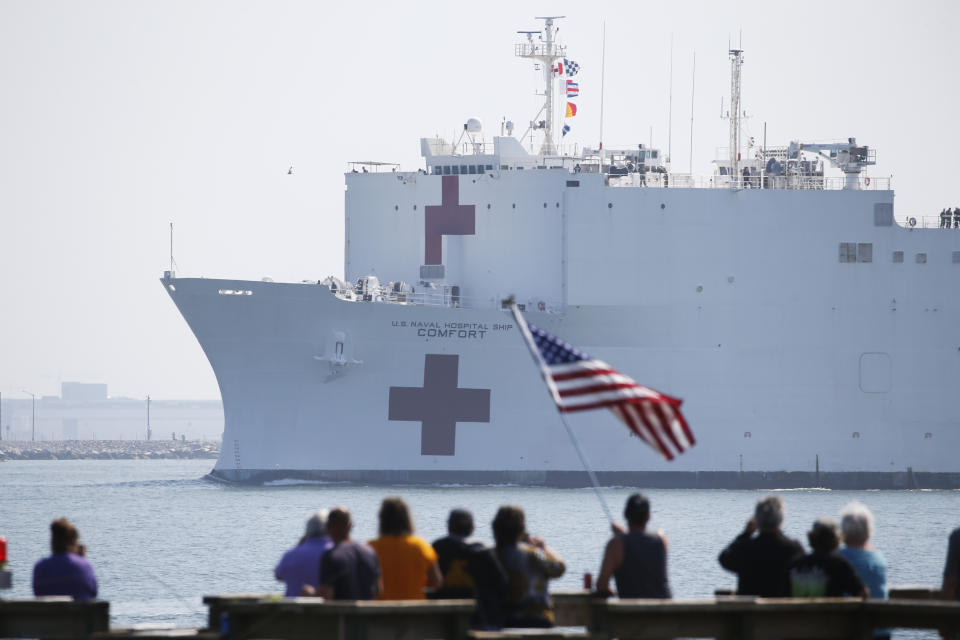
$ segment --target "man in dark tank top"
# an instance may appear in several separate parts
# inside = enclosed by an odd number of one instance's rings
[[[671,598],[671,593],[667,577],[667,540],[662,531],[646,532],[646,526],[650,517],[650,501],[639,492],[628,497],[624,512],[629,527],[626,531],[614,524],[615,534],[606,547],[597,584],[598,593],[608,596],[613,595],[609,585],[612,576],[616,581],[617,595],[621,598]]]

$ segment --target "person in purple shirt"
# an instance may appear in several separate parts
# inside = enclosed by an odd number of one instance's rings
[[[274,571],[276,579],[286,584],[285,597],[313,596],[319,584],[319,570],[321,556],[334,545],[327,533],[328,510],[322,509],[311,515],[306,524],[305,534],[299,544],[285,553]]]
[[[97,595],[97,582],[91,565],[85,556],[85,547],[78,544],[79,535],[77,530],[65,517],[51,522],[51,541],[52,555],[36,562],[33,572],[33,591],[35,596],[70,596],[79,601],[95,599]]]

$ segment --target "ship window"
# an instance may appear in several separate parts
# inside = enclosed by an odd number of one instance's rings
[[[752,438],[752,432],[748,431],[744,432],[744,438]]]
[[[491,205],[488,203],[486,206],[486,207],[488,210],[491,209]]]
[[[443,174],[446,175],[450,175],[451,173],[451,167],[449,166],[444,166],[443,169]]]
[[[927,254],[925,253],[917,253],[915,259],[917,264],[926,264],[927,262]]]
[[[924,435],[924,439],[932,439],[933,435],[931,432],[926,432]]]
[[[338,340],[335,347],[335,355],[337,360],[342,360],[344,351],[344,343]]]
[[[566,186],[569,187],[579,187],[580,185],[579,180],[569,180],[567,181],[566,182]]]
[[[608,203],[608,209],[612,209],[613,207],[613,203]]]
[[[475,165],[469,165],[468,170],[469,174],[476,174],[477,172],[477,166]]]
[[[514,202],[512,205],[513,210],[514,209],[516,209],[516,205]]]
[[[472,173],[469,169],[471,168],[466,165],[462,165],[460,168],[460,174],[462,175],[466,175],[470,173]]]
[[[547,208],[547,206],[548,206],[546,202],[543,203],[543,208]]]
[[[872,263],[872,243],[859,243],[857,246],[857,261],[861,263]]]
[[[893,222],[893,203],[874,203],[874,226],[892,226]]]
[[[859,439],[860,437],[860,432],[855,431],[852,435],[853,439]]]
[[[904,263],[904,251],[894,251],[892,259],[893,263]]]
[[[653,159],[657,159],[658,157],[658,151],[656,150],[652,150],[651,153],[651,158]]]
[[[455,175],[459,175],[460,171],[460,167],[456,165],[452,166],[452,174]]]
[[[955,264],[960,264],[960,251],[956,251],[952,252],[952,263]]]
[[[839,243],[839,262],[844,263],[855,263],[857,260],[856,255],[857,251],[857,247],[856,243],[844,242]]]
[[[488,164],[487,166],[486,164],[486,169],[487,171],[491,171],[493,170],[493,166]]]
[[[503,170],[508,170],[509,168],[509,166],[507,165],[500,165],[500,169]]]
[[[646,153],[644,150],[640,150],[638,156],[639,162],[644,162]]]

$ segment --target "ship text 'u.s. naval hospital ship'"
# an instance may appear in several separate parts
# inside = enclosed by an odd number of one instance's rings
[[[707,179],[674,173],[656,148],[558,150],[554,98],[570,77],[558,71],[567,53],[555,38],[554,18],[539,32],[523,32],[515,53],[541,66],[546,104],[523,136],[515,137],[510,122],[488,143],[478,120],[467,121],[460,140],[421,139],[425,167],[410,172],[378,163],[355,164],[345,177],[345,277],[297,283],[181,278],[169,271],[161,281],[206,353],[220,385],[225,416],[224,442],[212,476],[225,481],[262,483],[278,479],[358,482],[588,486],[588,478],[503,299],[514,298],[530,321],[648,386],[685,400],[684,411],[698,444],[670,462],[633,437],[608,410],[573,414],[569,420],[602,484],[657,487],[960,487],[960,411],[955,388],[960,376],[960,297],[950,283],[960,277],[960,234],[895,220],[890,180],[865,176],[875,151],[853,140],[826,144],[797,141],[781,148],[740,144],[740,50],[731,50],[730,151]],[[841,170],[842,177],[824,175],[826,166]]]

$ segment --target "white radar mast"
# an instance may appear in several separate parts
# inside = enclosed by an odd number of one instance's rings
[[[731,91],[729,116],[730,132],[729,151],[731,171],[734,181],[740,180],[740,175],[739,167],[740,161],[741,107],[741,69],[743,61],[743,49],[730,49],[729,54],[731,62]]]
[[[544,138],[540,151],[541,155],[556,155],[557,151],[553,137],[554,101],[554,64],[556,60],[564,58],[566,54],[566,47],[556,43],[555,37],[558,27],[554,27],[554,20],[561,19],[566,16],[535,17],[544,21],[544,31],[519,31],[518,33],[526,36],[526,41],[515,46],[515,56],[538,60],[543,71],[545,89],[544,94],[545,100],[544,105],[531,123],[529,131],[535,129],[544,129]],[[544,119],[537,121],[541,114],[544,114]],[[536,34],[537,40],[533,40]]]

